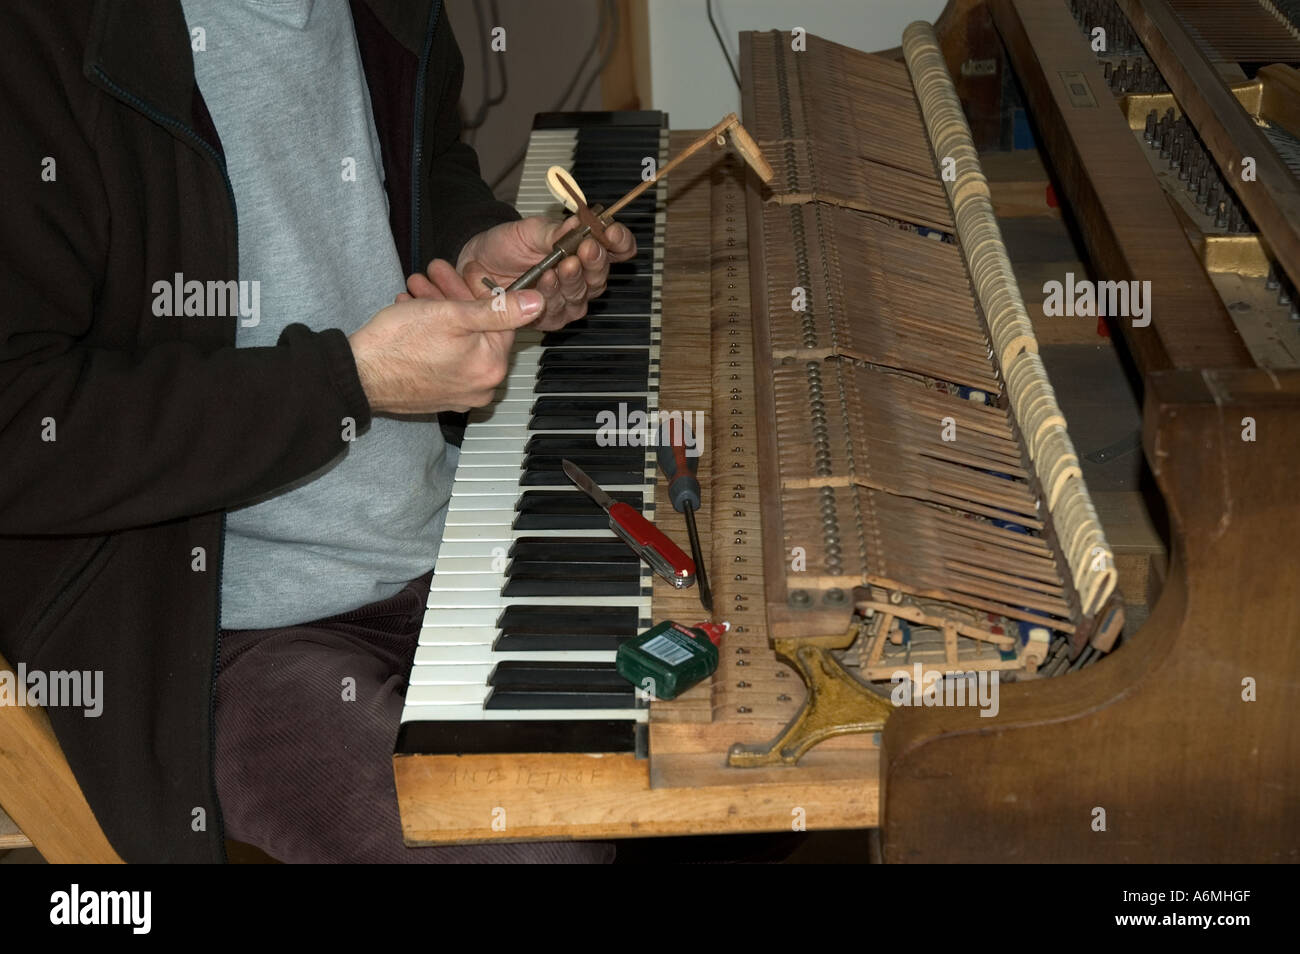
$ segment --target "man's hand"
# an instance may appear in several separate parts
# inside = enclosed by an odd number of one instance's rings
[[[446,410],[463,411],[490,404],[495,389],[505,377],[515,329],[529,323],[544,311],[544,296],[531,289],[478,300],[432,300],[401,295],[398,302],[380,311],[349,337],[363,388],[374,413],[423,414]]]
[[[455,268],[444,260],[434,260],[424,275],[416,274],[408,278],[407,289],[413,297],[452,300],[487,299],[493,294],[481,281],[486,276],[496,286],[505,287],[550,252],[556,239],[577,225],[576,217],[557,224],[538,216],[499,225],[477,235],[464,245]],[[613,248],[609,251],[592,238],[584,239],[575,256],[569,256],[543,275],[535,287],[546,298],[546,308],[536,327],[542,330],[555,330],[585,315],[588,301],[604,292],[610,263],[628,260],[636,253],[636,241],[627,227],[615,222],[605,233]]]

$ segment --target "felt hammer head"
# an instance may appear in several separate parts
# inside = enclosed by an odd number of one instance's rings
[[[728,130],[737,151],[748,165],[752,168],[762,182],[767,183],[773,177],[773,169],[764,157],[757,144],[738,120]]]

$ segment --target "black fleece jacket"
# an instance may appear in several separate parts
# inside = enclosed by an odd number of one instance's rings
[[[100,823],[117,851],[128,861],[220,861],[225,852],[212,768],[212,703],[218,635],[223,512],[310,474],[342,452],[342,419],[367,427],[370,413],[344,333],[289,326],[273,348],[235,349],[235,317],[155,317],[152,286],[177,274],[202,281],[238,279],[236,210],[218,137],[195,83],[187,28],[178,0],[45,2],[0,5],[0,177],[5,195],[0,224],[0,651],[11,664],[44,670],[103,670],[104,705],[99,719],[67,707],[48,710],[58,738]],[[516,215],[483,184],[473,150],[458,142],[457,101],[464,67],[440,0],[352,0],[351,8],[382,148],[396,246],[407,270],[421,269],[433,256],[454,259],[469,236]]]

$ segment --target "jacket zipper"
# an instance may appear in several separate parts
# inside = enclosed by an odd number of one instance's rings
[[[208,704],[210,798],[215,810],[215,836],[220,861],[226,862],[224,828],[216,788],[215,747],[215,706],[216,684],[220,666],[221,624],[221,592],[223,572],[224,539],[226,531],[226,515],[223,511],[215,559],[217,571],[216,607],[211,679]],[[184,123],[157,110],[110,79],[100,66],[96,66],[94,72],[103,84],[116,96],[156,122],[179,131],[213,161],[221,175],[225,185],[234,227],[236,274],[238,271],[238,213],[232,185],[223,156],[193,129]]]
[[[411,271],[422,271],[419,262],[420,218],[420,167],[422,152],[424,94],[430,55],[443,0],[435,0],[432,6],[417,75],[413,121],[412,182]],[[233,189],[223,157],[193,129],[182,122],[157,110],[110,79],[101,67],[95,66],[95,73],[102,83],[116,96],[156,122],[178,130],[213,161],[222,176],[231,210],[237,244],[238,213]],[[215,749],[215,707],[216,685],[220,667],[221,627],[221,591],[224,567],[223,562],[226,515],[223,511],[217,551],[215,555],[217,570],[217,594],[211,682],[209,689],[209,764],[213,806],[219,806],[216,790]],[[217,841],[222,861],[225,861],[224,824],[218,807],[215,820]]]
[[[443,0],[435,0],[431,8],[424,45],[419,61],[416,83],[414,113],[413,117],[414,129],[412,152],[411,208],[412,218],[411,228],[410,273],[422,273],[425,267],[420,261],[420,216],[421,192],[420,187],[424,124],[423,120],[425,87],[430,55]]]

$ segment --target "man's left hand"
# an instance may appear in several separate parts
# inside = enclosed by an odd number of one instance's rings
[[[493,294],[481,280],[486,276],[494,286],[505,287],[550,252],[556,240],[578,224],[574,217],[557,224],[541,217],[504,223],[476,235],[465,244],[455,267],[443,260],[433,260],[425,274],[413,274],[407,281],[408,292],[415,297],[446,299],[486,298]],[[605,291],[610,263],[629,260],[636,252],[636,241],[627,227],[615,222],[605,230],[611,249],[607,249],[590,237],[581,242],[577,254],[564,258],[556,267],[545,272],[534,287],[546,298],[545,310],[534,325],[541,330],[555,330],[585,315],[588,301]]]

